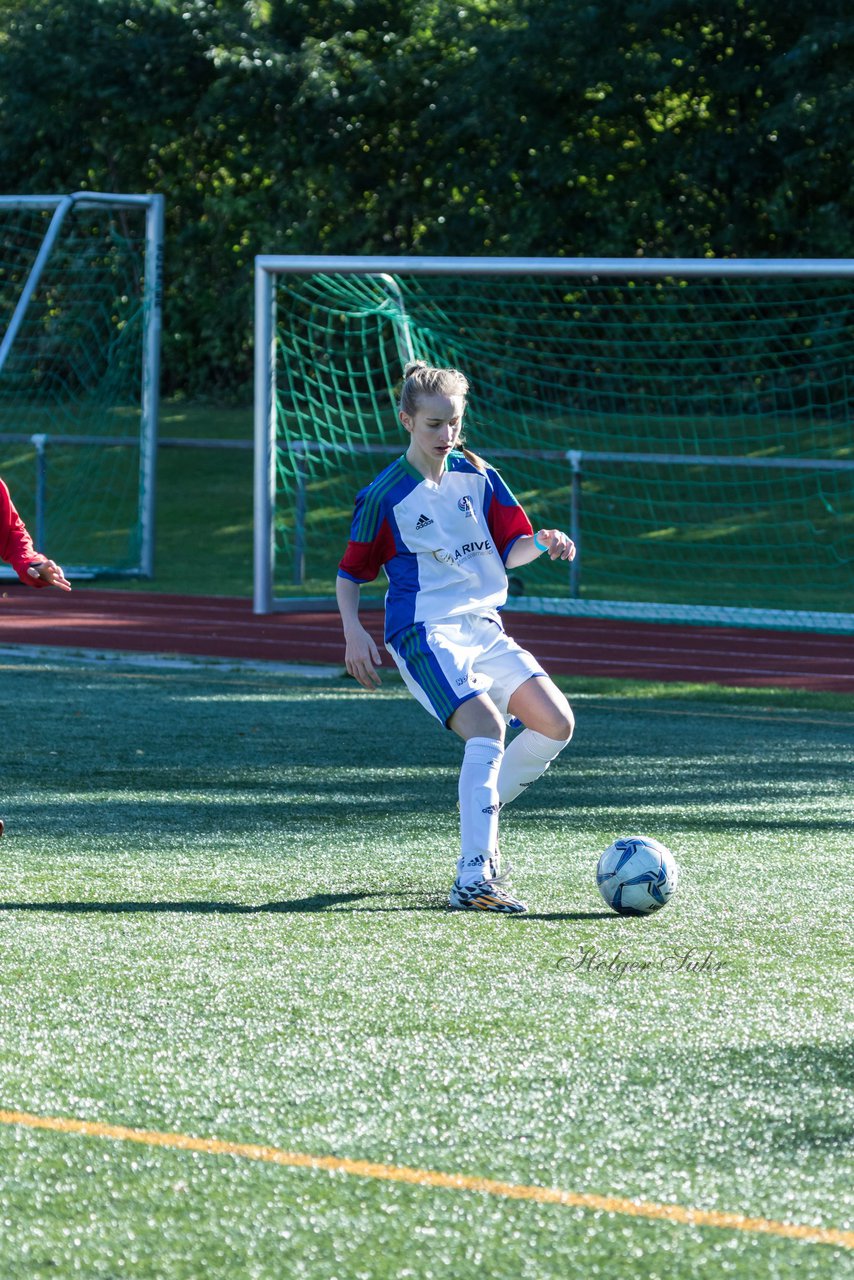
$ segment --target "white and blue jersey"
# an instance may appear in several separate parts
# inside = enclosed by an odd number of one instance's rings
[[[466,614],[498,609],[507,599],[506,557],[518,537],[533,533],[531,522],[494,468],[478,469],[462,453],[454,451],[446,458],[446,468],[439,484],[426,478],[401,456],[357,495],[350,539],[338,574],[361,585],[374,580],[383,568],[389,583],[386,599],[385,638],[391,640],[416,624],[430,623]]]

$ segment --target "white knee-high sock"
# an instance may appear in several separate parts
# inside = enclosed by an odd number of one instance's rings
[[[496,846],[497,838],[499,800],[497,783],[504,750],[502,741],[486,738],[471,738],[466,743],[459,779],[461,854],[457,864],[458,879],[464,884],[482,879],[484,867]]]
[[[556,740],[530,729],[523,729],[505,749],[498,780],[499,801],[502,806],[510,802],[541,776],[570,740]]]

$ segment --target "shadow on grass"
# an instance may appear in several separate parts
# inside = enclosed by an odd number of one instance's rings
[[[0,911],[39,911],[59,913],[101,913],[112,914],[135,913],[166,913],[255,915],[267,912],[293,913],[320,912],[369,897],[389,895],[356,892],[339,894],[318,894],[311,897],[256,905],[203,900],[149,901],[115,901],[111,902],[89,901],[0,902]]]
[[[384,913],[435,912],[452,914],[444,902],[420,903],[395,906],[354,906],[350,904],[373,898],[404,897],[402,893],[395,894],[366,891],[336,894],[317,894],[310,897],[252,905],[207,900],[86,902],[82,901],[0,902],[0,912],[41,912],[61,914],[94,913],[112,914],[157,913],[255,915],[267,913],[291,914],[332,912],[336,914],[351,913]],[[540,921],[608,919],[619,920],[619,916],[609,911],[577,912],[527,913],[519,919]]]
[[[769,1040],[744,1049],[716,1044],[670,1045],[667,1061],[675,1079],[691,1079],[696,1109],[707,1116],[720,1104],[715,1095],[723,1080],[738,1127],[738,1150],[761,1149],[770,1169],[776,1159],[779,1168],[798,1167],[811,1169],[818,1181],[835,1166],[841,1171],[851,1144],[850,1094],[854,1081],[854,1042],[843,1033],[833,1042]],[[672,1130],[671,1159],[697,1160],[696,1134],[688,1127],[678,1135]],[[649,1065],[651,1076],[661,1069],[658,1061]],[[840,1013],[840,1032],[846,1030],[844,1014]],[[819,1155],[822,1162],[810,1163]]]

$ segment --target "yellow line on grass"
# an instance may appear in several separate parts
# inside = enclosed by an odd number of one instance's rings
[[[674,1204],[661,1204],[619,1197],[575,1192],[552,1188],[502,1182],[490,1179],[330,1156],[317,1156],[256,1144],[195,1137],[179,1133],[152,1131],[66,1117],[43,1116],[17,1111],[0,1110],[0,1124],[82,1136],[134,1142],[142,1145],[248,1159],[294,1168],[302,1168],[425,1187],[479,1193],[505,1198],[559,1205],[688,1225],[767,1234],[812,1243],[854,1248],[854,1232],[747,1217],[742,1214],[687,1208]]]

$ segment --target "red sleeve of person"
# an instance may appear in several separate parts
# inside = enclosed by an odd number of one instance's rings
[[[12,566],[22,581],[36,588],[41,588],[49,585],[46,581],[28,574],[27,571],[30,565],[43,559],[36,551],[30,536],[12,501],[8,487],[0,478],[0,557]]]

